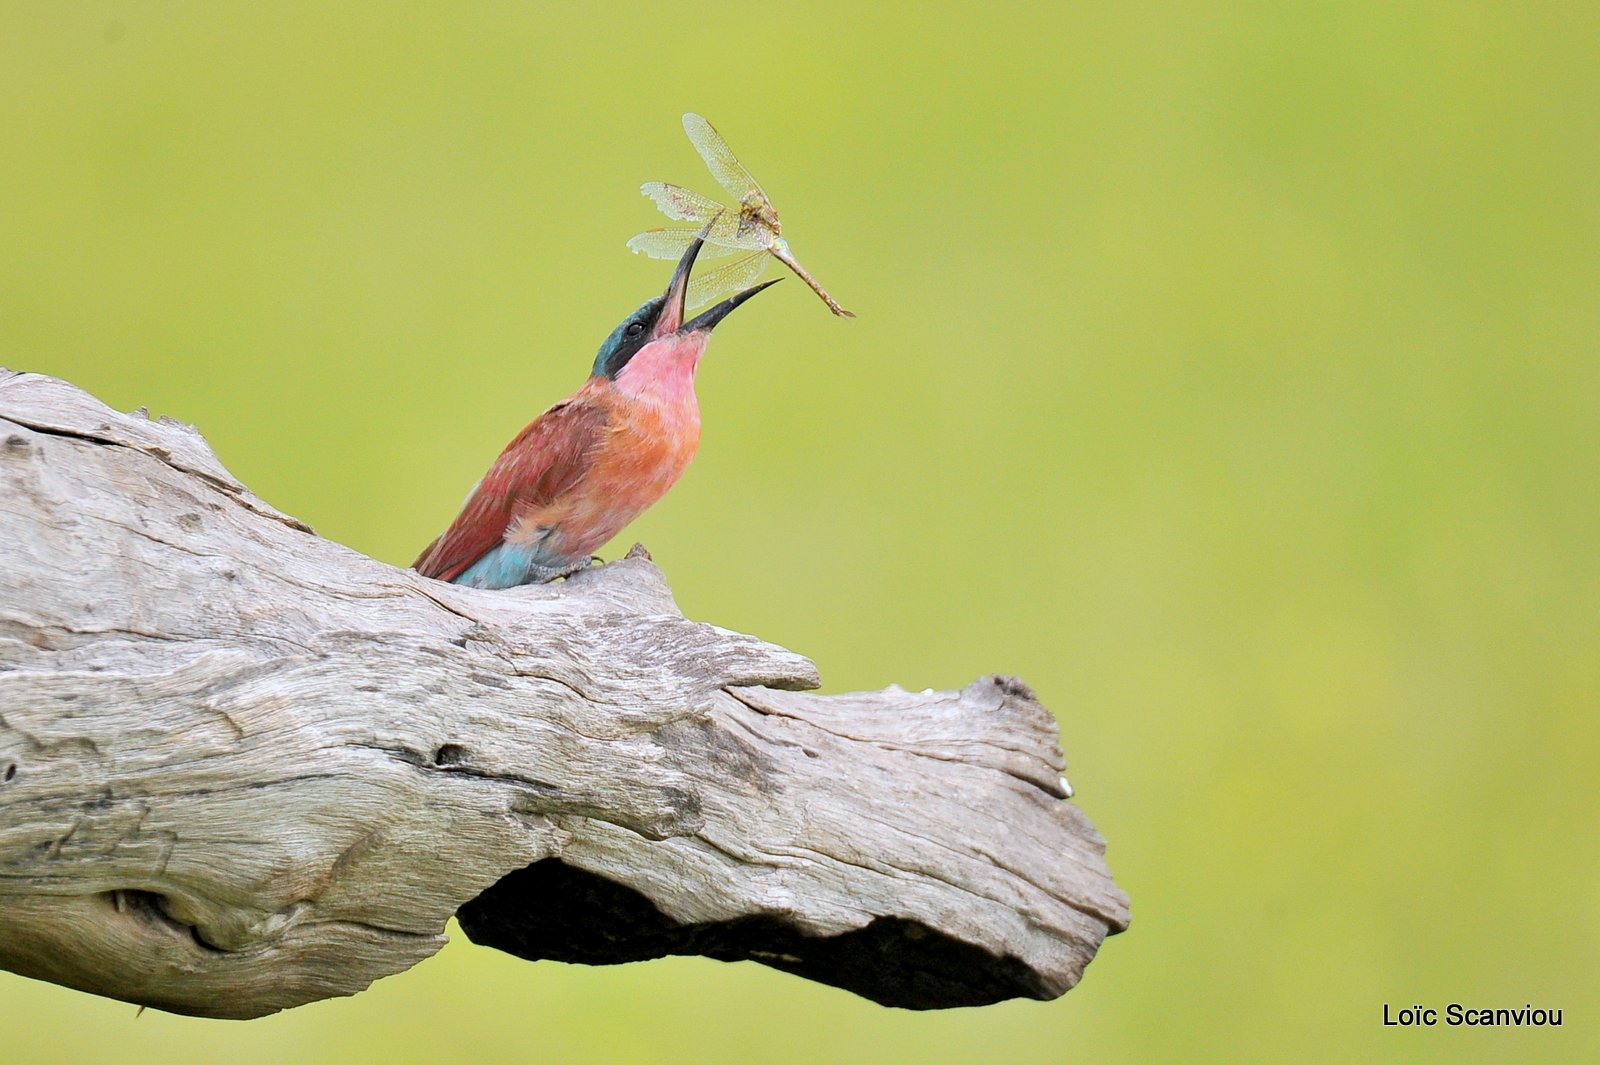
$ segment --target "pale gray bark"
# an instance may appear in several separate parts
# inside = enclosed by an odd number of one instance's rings
[[[360,989],[437,951],[446,919],[459,910],[470,937],[525,955],[601,962],[676,953],[755,959],[898,1005],[925,1007],[1058,995],[1074,985],[1106,934],[1126,926],[1126,900],[1106,871],[1102,840],[1064,793],[1054,721],[1019,682],[989,677],[959,692],[799,695],[819,682],[809,660],[751,637],[684,620],[649,558],[632,556],[556,585],[487,593],[431,581],[324,540],[238,485],[190,426],[118,413],[54,378],[0,371],[0,968],[184,1014],[245,1018]]]

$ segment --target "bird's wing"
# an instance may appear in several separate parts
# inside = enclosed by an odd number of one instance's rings
[[[577,397],[547,409],[506,447],[469,497],[452,525],[424,551],[413,567],[422,575],[451,582],[500,542],[519,514],[548,504],[583,478],[609,426],[605,410],[595,403]]]

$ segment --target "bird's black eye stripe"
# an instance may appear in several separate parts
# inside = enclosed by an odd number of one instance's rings
[[[601,346],[597,355],[593,373],[615,377],[642,348],[651,341],[652,327],[658,320],[666,297],[657,297],[639,307],[616,327]]]

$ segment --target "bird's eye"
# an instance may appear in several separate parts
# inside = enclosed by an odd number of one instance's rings
[[[636,321],[630,321],[626,327],[625,332],[627,336],[632,337],[638,336],[644,332],[644,326],[642,322]]]

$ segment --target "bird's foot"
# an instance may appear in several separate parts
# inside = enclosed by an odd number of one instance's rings
[[[552,580],[559,578],[568,578],[586,570],[595,564],[604,563],[600,556],[590,556],[563,567],[553,567],[551,576],[545,579]]]

